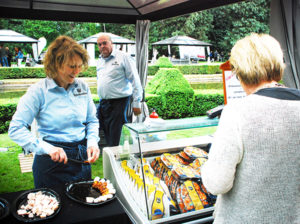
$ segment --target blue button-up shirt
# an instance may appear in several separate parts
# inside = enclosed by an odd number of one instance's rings
[[[98,133],[99,123],[96,117],[96,110],[88,85],[80,80],[76,79],[74,83],[69,86],[67,90],[57,85],[53,79],[46,78],[31,86],[20,100],[16,111],[11,121],[8,134],[12,140],[22,147],[28,152],[34,152],[38,154],[48,153],[52,146],[42,139],[53,141],[64,142],[71,142],[80,141],[87,138],[87,146],[96,146],[99,140]],[[28,128],[32,124],[34,117],[37,122],[38,137],[32,134]]]
[[[98,95],[100,99],[111,99],[127,97],[132,95],[133,99],[133,107],[140,108],[140,103],[142,99],[142,88],[139,76],[137,71],[136,66],[134,59],[127,54],[123,52],[117,50],[113,50],[110,56],[106,58],[100,56],[97,65],[97,77]]]

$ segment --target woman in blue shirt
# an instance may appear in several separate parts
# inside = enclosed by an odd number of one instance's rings
[[[22,66],[21,65],[21,61],[22,62],[24,56],[22,51],[21,48],[17,47],[15,47],[16,55],[15,59],[16,59],[18,67]]]
[[[74,40],[66,36],[59,36],[49,47],[44,62],[45,72],[47,77],[30,87],[25,95],[21,99],[9,127],[9,136],[27,152],[34,152],[35,156],[33,166],[34,183],[36,188],[47,187],[51,187],[83,179],[91,179],[91,167],[89,163],[93,163],[98,159],[99,155],[98,140],[99,142],[98,131],[99,124],[96,115],[96,110],[88,85],[75,77],[84,69],[88,67],[88,56],[86,50]],[[38,136],[35,136],[28,130],[34,119],[36,119],[38,128]],[[68,160],[69,158],[81,161],[88,161],[88,163],[76,163]]]

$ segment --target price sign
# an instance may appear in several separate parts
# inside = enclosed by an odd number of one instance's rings
[[[246,94],[241,85],[235,74],[234,75],[232,71],[230,66],[229,61],[228,61],[223,64],[219,67],[223,70],[223,81],[224,99],[224,103],[226,104],[231,101],[237,99],[242,98],[246,96]]]

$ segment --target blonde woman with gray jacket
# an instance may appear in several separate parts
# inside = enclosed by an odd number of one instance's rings
[[[237,42],[231,51],[230,63],[233,71],[236,75],[247,95],[246,97],[235,102],[230,102],[223,110],[215,137],[209,154],[209,158],[202,168],[202,179],[207,190],[214,194],[218,195],[214,215],[214,223],[242,224],[249,223],[261,224],[268,223],[273,224],[300,223],[300,127],[300,90],[287,88],[279,84],[284,70],[283,53],[279,44],[272,36],[264,34],[252,34]]]

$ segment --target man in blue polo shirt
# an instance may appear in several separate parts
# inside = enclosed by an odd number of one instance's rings
[[[132,57],[121,51],[114,49],[112,41],[109,35],[103,34],[98,37],[97,42],[100,54],[97,64],[97,88],[100,101],[98,109],[98,117],[100,125],[100,129],[104,130],[106,141],[109,146],[115,146],[119,145],[120,138],[123,124],[127,122],[126,111],[132,96],[133,100],[132,106],[134,115],[139,115],[141,112],[142,88],[139,76],[137,71],[135,62]]]

